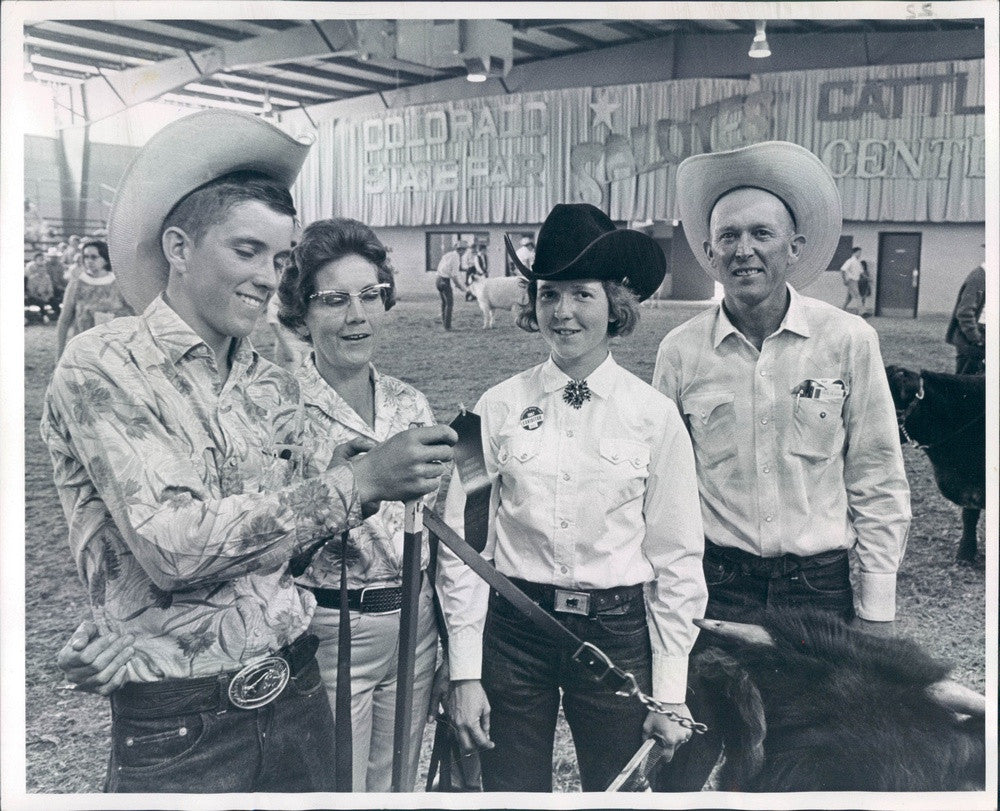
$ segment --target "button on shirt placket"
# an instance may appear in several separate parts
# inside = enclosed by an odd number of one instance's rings
[[[775,415],[777,394],[772,373],[776,360],[776,342],[781,339],[779,334],[765,339],[755,365],[748,367],[751,377],[750,383],[753,389],[754,417],[754,454],[755,474],[752,478],[756,485],[758,535],[760,546],[760,553],[764,558],[782,554],[780,524],[776,517],[776,507],[780,502],[778,478],[774,471],[774,461],[771,457],[772,449],[777,447]]]
[[[572,471],[581,469],[579,436],[581,435],[580,412],[560,403],[555,406],[558,440],[556,444],[555,475],[553,504],[555,521],[554,536],[556,540],[553,551],[555,567],[554,575],[556,582],[573,586],[576,559],[577,530],[576,526],[578,487],[572,480]],[[558,391],[553,397],[562,397]]]

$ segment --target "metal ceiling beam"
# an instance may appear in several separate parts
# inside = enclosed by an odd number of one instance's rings
[[[308,59],[356,48],[355,29],[350,22],[338,20],[315,21],[282,31],[277,31],[235,42],[224,43],[207,48],[201,45],[181,56],[91,79],[85,83],[89,122],[97,121],[168,92],[177,91],[189,82],[205,79],[217,73],[276,63],[283,68],[291,60]],[[360,81],[345,80],[345,83],[368,89],[377,89],[380,85],[368,85]],[[337,79],[329,75],[320,75],[325,80]],[[108,24],[114,29],[125,27]]]
[[[542,59],[552,57],[559,53],[552,49],[529,41],[521,37],[513,36],[513,46],[516,51],[520,51],[526,53],[533,59]]]
[[[161,53],[170,50],[191,51],[204,49],[207,44],[199,40],[184,39],[144,30],[137,27],[102,21],[74,20],[59,20],[60,24],[81,29],[90,33],[122,38],[143,43],[160,49]]]
[[[573,30],[565,26],[553,26],[545,28],[545,33],[572,43],[577,46],[589,49],[595,49],[614,44],[588,36]]]
[[[606,23],[606,27],[633,39],[639,39],[641,40],[653,38],[660,35],[663,32],[658,32],[652,33],[648,28],[638,25],[633,21],[610,21]]]
[[[70,35],[52,31],[36,26],[26,26],[25,31],[26,40],[41,40],[51,44],[67,46],[85,49],[103,54],[113,54],[146,61],[156,61],[163,58],[163,54],[159,52],[141,49],[101,40],[97,40],[74,35]]]
[[[321,57],[322,63],[364,72],[378,76],[383,76],[390,79],[397,80],[401,83],[410,84],[428,81],[428,75],[410,72],[403,69],[396,69],[354,59],[342,57]]]
[[[194,20],[162,20],[154,20],[159,25],[189,32],[216,39],[223,39],[229,41],[241,41],[253,37],[254,35],[222,26],[217,24]]]

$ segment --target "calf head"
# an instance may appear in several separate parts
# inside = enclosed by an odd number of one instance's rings
[[[985,778],[985,744],[981,697],[944,679],[948,668],[927,656],[915,643],[904,639],[884,639],[859,632],[835,618],[816,612],[770,611],[760,619],[766,635],[748,640],[714,632],[719,630],[705,623],[714,644],[692,658],[694,685],[711,706],[726,746],[726,761],[719,774],[720,788],[756,791],[937,791],[982,788]]]

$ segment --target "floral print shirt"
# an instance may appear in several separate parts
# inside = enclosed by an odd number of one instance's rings
[[[320,375],[315,366],[313,353],[307,353],[295,373],[302,389],[307,415],[317,433],[328,438],[326,447],[317,448],[316,458],[325,462],[336,445],[358,437],[366,437],[379,443],[409,428],[412,423],[434,424],[433,413],[424,395],[413,387],[391,376],[380,374],[372,366],[375,402],[375,426],[369,426]],[[401,584],[404,511],[402,502],[381,502],[378,512],[350,531],[347,543],[347,582],[350,589],[372,586],[392,586]],[[339,589],[343,540],[339,537],[320,549],[299,581],[302,586]],[[421,556],[422,569],[427,567],[429,552],[425,533]]]
[[[288,560],[362,519],[351,469],[344,464],[328,470],[327,445],[305,418],[296,379],[257,354],[245,339],[231,349],[231,372],[223,385],[211,350],[160,296],[140,316],[119,318],[74,338],[68,345],[47,391],[41,430],[52,456],[55,482],[69,526],[69,542],[101,632],[134,633],[136,654],[129,664],[129,681],[144,681],[209,675],[238,668],[269,654],[296,638],[308,626],[315,604],[310,594],[298,591],[287,569]],[[323,459],[313,458],[316,446],[324,448]]]

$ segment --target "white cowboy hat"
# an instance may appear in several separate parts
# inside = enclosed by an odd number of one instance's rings
[[[795,218],[796,232],[806,238],[798,262],[790,267],[788,281],[798,289],[805,287],[827,268],[837,248],[842,226],[842,211],[840,195],[829,169],[811,152],[798,144],[782,141],[769,141],[726,152],[700,154],[687,158],[677,167],[676,190],[680,215],[687,240],[702,268],[716,281],[720,279],[705,253],[704,243],[710,240],[709,219],[713,207],[720,197],[737,188],[750,187],[763,189],[779,197],[788,207]]]
[[[205,110],[171,123],[152,136],[131,162],[120,181],[108,222],[108,241],[112,265],[122,293],[135,312],[141,313],[166,286],[169,268],[161,247],[162,226],[164,219],[178,201],[202,185],[231,172],[250,170],[264,173],[290,188],[302,167],[311,144],[297,140],[271,124],[251,115],[221,110]]]

